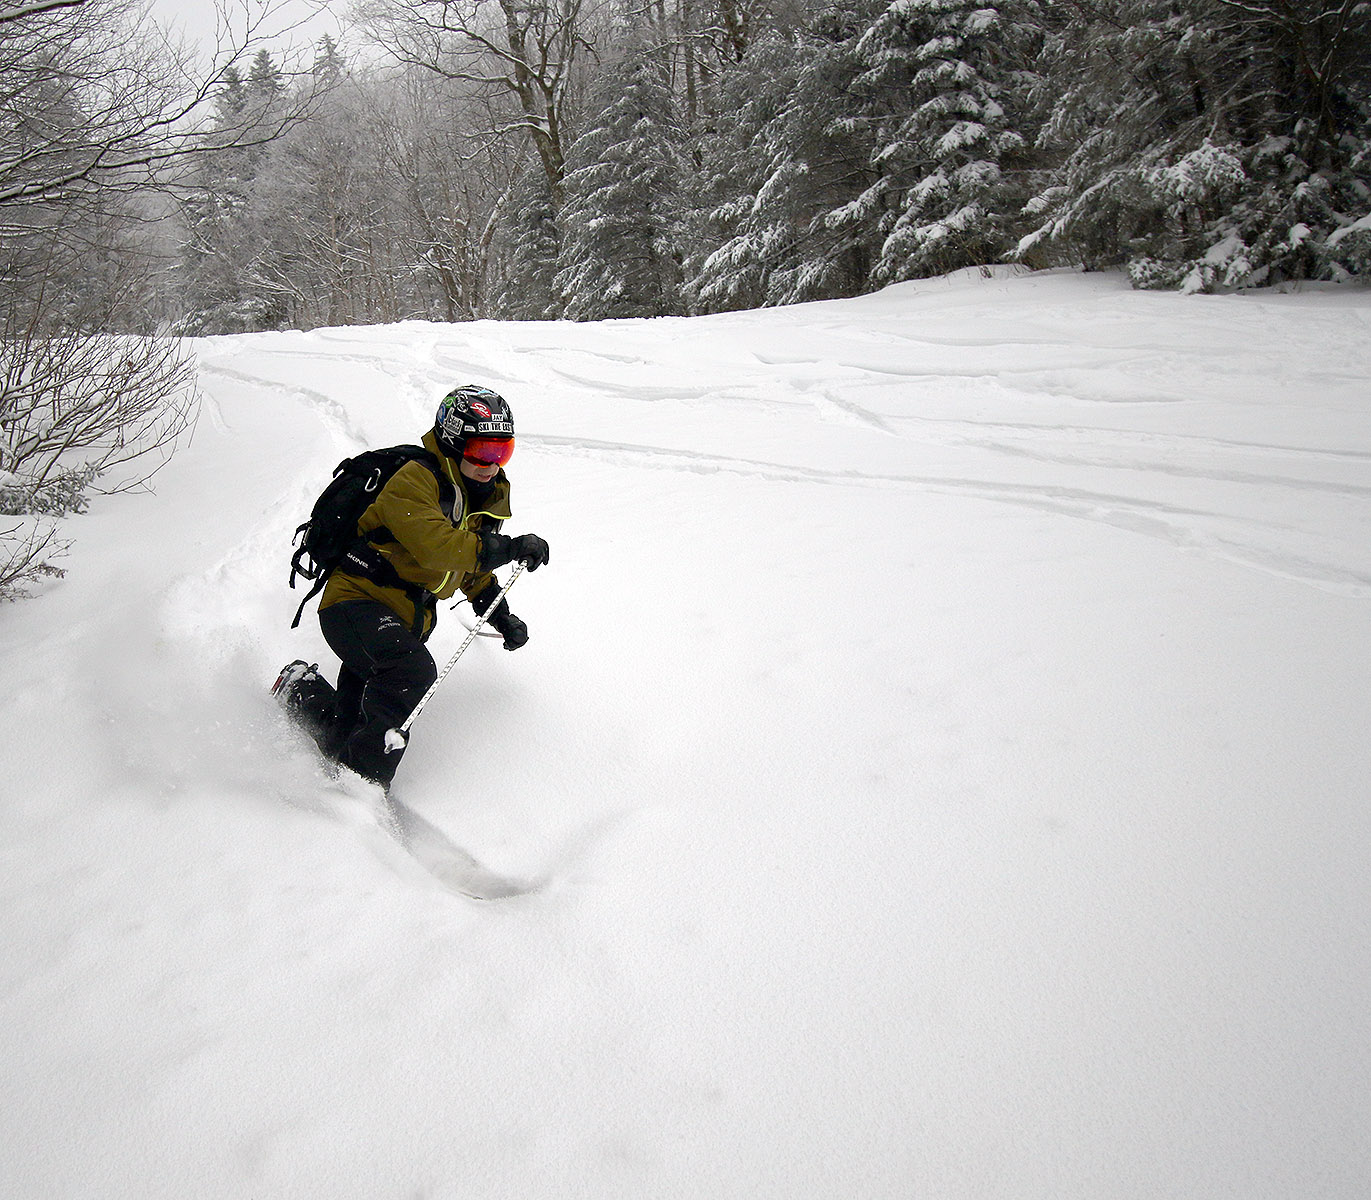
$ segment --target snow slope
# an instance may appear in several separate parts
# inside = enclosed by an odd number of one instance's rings
[[[75,523],[68,578],[38,599],[0,609],[6,769],[0,775],[0,1194],[17,1197],[959,1198],[1361,1197],[1371,1170],[1371,785],[1371,293],[1208,298],[1131,292],[1117,277],[1052,274],[905,284],[863,299],[709,318],[596,324],[406,324],[212,339],[197,344],[206,406],[193,443],[161,475],[156,496],[105,501]],[[533,637],[517,655],[477,640],[418,723],[396,790],[423,817],[497,870],[553,877],[539,894],[484,906],[449,893],[325,778],[265,695],[279,665],[300,655],[334,666],[312,618],[290,632],[289,537],[338,459],[366,446],[416,439],[445,389],[464,380],[492,384],[511,398],[520,430],[511,531],[543,534],[553,561],[510,592]],[[447,613],[432,645],[442,662],[464,633]]]

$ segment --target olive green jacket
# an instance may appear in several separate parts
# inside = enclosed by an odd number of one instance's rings
[[[371,599],[388,606],[423,638],[431,632],[437,616],[433,599],[449,599],[459,588],[470,600],[493,580],[493,573],[479,568],[480,531],[498,528],[509,516],[509,482],[502,469],[496,476],[493,491],[482,510],[472,511],[465,477],[461,474],[458,461],[442,453],[431,430],[423,439],[423,446],[437,456],[456,496],[450,510],[441,505],[438,482],[429,467],[420,462],[408,462],[393,475],[358,521],[359,534],[368,534],[384,526],[394,540],[373,543],[401,577],[430,593],[417,614],[414,600],[405,591],[337,570],[330,576],[320,601],[320,610],[348,600]]]

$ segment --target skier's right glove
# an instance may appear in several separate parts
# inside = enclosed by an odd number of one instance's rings
[[[549,562],[549,547],[545,540],[532,533],[511,537],[492,531],[481,533],[480,567],[484,570],[492,570],[516,560],[521,561],[529,571],[533,571]]]

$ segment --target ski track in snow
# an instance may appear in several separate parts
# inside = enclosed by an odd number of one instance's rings
[[[878,471],[784,463],[660,445],[541,433],[523,433],[520,441],[552,452],[597,457],[602,461],[703,474],[725,472],[777,482],[906,489],[975,498],[1098,522],[1331,592],[1359,597],[1371,594],[1371,571],[1358,555],[1353,563],[1321,559],[1285,546],[1303,533],[1296,527],[1243,515],[1251,495],[1287,489],[1322,494],[1333,500],[1364,504],[1371,498],[1371,482],[1329,479],[1315,473],[1320,466],[1345,466],[1364,478],[1371,450],[1280,444],[1157,430],[936,417],[874,411],[825,383],[835,374],[882,375],[929,381],[993,381],[1011,396],[1044,367],[1032,363],[1013,370],[887,364],[749,353],[753,367],[740,377],[729,365],[708,364],[670,383],[612,377],[616,372],[650,376],[658,369],[633,355],[573,350],[585,371],[567,371],[565,348],[557,356],[564,365],[525,369],[537,363],[538,345],[516,347],[495,334],[499,327],[478,323],[466,345],[440,333],[420,344],[368,339],[363,350],[342,330],[299,335],[305,344],[273,350],[284,359],[313,359],[328,365],[367,366],[400,383],[396,391],[426,400],[460,375],[475,378],[519,378],[526,387],[582,389],[647,407],[664,402],[705,405],[732,402],[794,421],[803,414],[923,447],[947,447],[1086,471],[1110,471],[1118,491],[981,475]],[[1049,348],[1074,369],[1118,370],[1155,353],[1175,356],[1175,346],[1092,344],[1086,354],[1067,341],[910,337],[867,332],[867,339],[914,353],[943,348]],[[201,370],[311,405],[345,446],[361,449],[370,443],[339,403],[323,391],[266,379],[211,359]],[[1154,491],[1158,476],[1211,482],[1234,494],[1233,504],[1203,510],[1126,490],[1130,474]],[[1128,399],[1133,404],[1175,403],[1186,397],[1149,394]],[[701,371],[728,378],[700,387]],[[1329,372],[1329,380],[1352,379],[1352,374]],[[1094,400],[1112,410],[1119,398]]]
[[[276,383],[227,366],[217,360],[201,363],[200,374],[225,378],[271,392],[288,401],[302,402],[314,408],[329,427],[348,442],[360,445],[365,436],[351,421],[345,407],[326,393],[294,384]]]
[[[1180,547],[1210,552],[1230,562],[1339,594],[1361,597],[1371,595],[1371,573],[1256,545],[1253,537],[1258,528],[1253,522],[1232,518],[1220,511],[1195,509],[1102,492],[931,475],[887,475],[799,467],[678,450],[536,436],[524,440],[568,452],[629,463],[644,463],[696,473],[728,472],[778,482],[819,483],[842,486],[907,488],[932,493],[967,496],[1090,520],[1164,540]],[[1233,531],[1225,537],[1205,525],[1231,524]],[[1371,494],[1370,489],[1336,489],[1350,495]],[[1289,481],[1255,477],[1264,483],[1283,484]],[[1215,476],[1211,477],[1241,483],[1253,480]],[[1300,531],[1284,526],[1278,528],[1295,535]],[[1322,485],[1291,483],[1321,490]]]
[[[516,874],[494,870],[395,793],[385,798],[377,787],[347,772],[339,773],[323,764],[309,738],[283,718],[273,705],[266,730],[283,745],[291,748],[320,772],[316,787],[298,796],[287,789],[280,794],[284,802],[326,815],[354,829],[377,858],[401,874],[413,875],[417,868],[450,893],[468,902],[501,904],[557,889],[560,882],[575,875],[600,847],[639,817],[637,807],[613,809],[594,819],[568,829],[533,868]]]

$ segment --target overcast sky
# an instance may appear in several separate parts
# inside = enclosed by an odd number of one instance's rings
[[[299,48],[311,47],[325,34],[340,38],[340,18],[346,10],[349,0],[272,0],[265,6],[270,15],[263,28],[273,37],[271,47],[274,53],[288,46]],[[248,10],[258,15],[265,9],[262,0],[191,0],[151,0],[151,15],[165,28],[178,29],[207,52],[213,52],[216,44],[216,32],[223,26],[216,9],[227,7],[233,30],[241,37]]]

